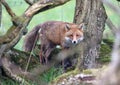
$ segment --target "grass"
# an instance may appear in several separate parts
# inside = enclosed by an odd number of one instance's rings
[[[18,85],[20,84],[10,79],[0,79],[0,85]]]
[[[52,67],[49,71],[40,76],[41,79],[46,82],[50,82],[51,81],[55,78],[61,74],[62,74],[63,71],[62,68],[58,68]]]

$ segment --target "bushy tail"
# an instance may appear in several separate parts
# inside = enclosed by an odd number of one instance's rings
[[[34,42],[35,44],[37,40],[39,35],[38,32],[40,28],[40,25],[37,26],[30,31],[25,37],[23,46],[23,50],[27,52],[31,52],[34,44]]]

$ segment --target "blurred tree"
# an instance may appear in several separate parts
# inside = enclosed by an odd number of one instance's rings
[[[1,28],[1,24],[2,14],[2,5],[0,1],[0,26]]]

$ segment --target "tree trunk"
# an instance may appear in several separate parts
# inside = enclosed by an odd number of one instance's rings
[[[80,52],[80,55],[79,60],[82,61],[80,62],[82,63],[78,62],[78,66],[77,66],[79,69],[83,67],[84,69],[96,67],[96,58],[100,57],[99,56],[100,45],[102,40],[102,37],[104,29],[105,23],[107,16],[105,10],[101,1],[99,0],[76,0],[76,7],[74,19],[74,22],[80,24],[78,23],[84,22],[86,24],[86,28],[84,30],[84,40],[82,44],[83,45],[79,47],[83,49],[83,52]],[[82,60],[80,60],[81,59],[82,57]]]

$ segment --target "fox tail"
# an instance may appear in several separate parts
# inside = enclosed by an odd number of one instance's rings
[[[30,31],[25,37],[23,46],[23,50],[26,52],[31,52],[33,47],[37,40],[39,35],[39,32],[38,34],[40,27],[40,25],[37,26]]]

